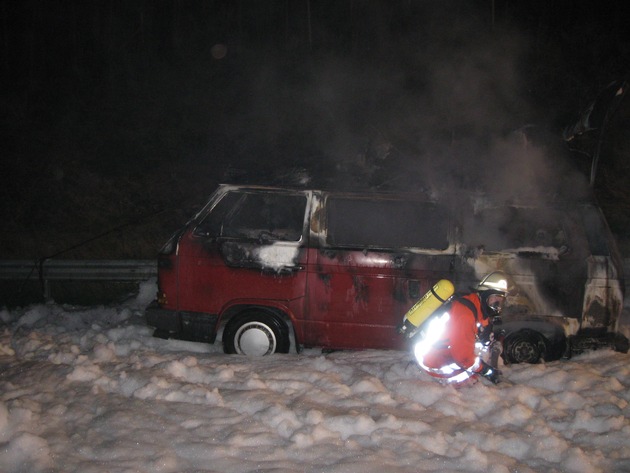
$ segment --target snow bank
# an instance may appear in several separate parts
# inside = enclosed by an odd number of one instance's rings
[[[299,355],[276,355],[260,359],[224,355],[220,346],[156,339],[143,321],[143,309],[155,292],[154,284],[145,284],[137,297],[117,307],[77,308],[43,304],[0,314],[0,472],[116,472],[139,471],[174,472],[420,472],[590,472],[630,471],[629,371],[628,356],[610,351],[593,351],[570,360],[538,365],[505,366],[506,382],[497,386],[481,383],[459,390],[437,384],[417,370],[407,353],[390,351],[339,352],[325,355],[314,349]]]

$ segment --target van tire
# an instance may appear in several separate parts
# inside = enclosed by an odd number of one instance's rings
[[[243,354],[249,356],[263,356],[275,353],[288,353],[290,345],[288,328],[286,323],[273,314],[260,310],[247,310],[233,318],[225,327],[222,338],[223,342],[224,352],[228,354]]]
[[[532,330],[524,329],[509,335],[504,342],[503,357],[506,363],[527,363],[534,364],[539,363],[546,353],[546,346],[544,337],[539,333]]]

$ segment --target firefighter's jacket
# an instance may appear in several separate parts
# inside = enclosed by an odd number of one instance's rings
[[[431,373],[439,377],[449,378],[452,373],[442,368],[455,365],[460,368],[454,370],[460,373],[464,371],[475,372],[480,369],[478,356],[476,352],[476,344],[479,333],[485,329],[489,329],[489,320],[482,317],[481,303],[479,293],[471,293],[454,300],[447,309],[449,316],[445,321],[445,326],[439,338],[432,343],[432,347],[424,357],[422,364],[429,368]],[[467,299],[463,303],[461,299]]]

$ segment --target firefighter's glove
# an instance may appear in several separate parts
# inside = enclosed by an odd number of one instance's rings
[[[489,380],[494,384],[500,383],[502,379],[502,375],[501,371],[491,366],[485,362],[481,360],[481,368],[479,374]]]
[[[499,341],[502,342],[505,338],[506,334],[505,330],[501,329],[497,330],[494,330],[494,339]]]

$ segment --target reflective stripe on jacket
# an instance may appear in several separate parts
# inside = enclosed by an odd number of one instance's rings
[[[477,371],[479,367],[479,361],[475,349],[475,345],[479,328],[488,326],[490,322],[482,317],[479,294],[471,293],[453,301],[448,311],[450,315],[440,338],[433,344],[433,348],[424,356],[423,364],[432,370],[439,370],[454,363],[463,370]],[[460,303],[460,299],[465,299],[472,304]]]

